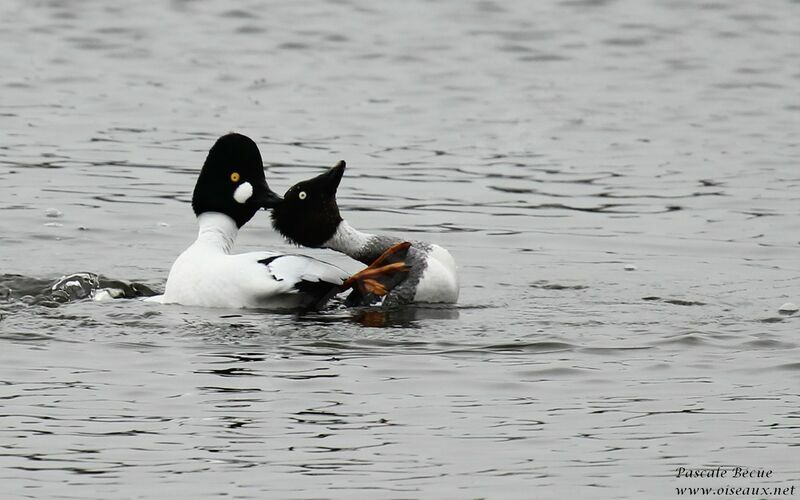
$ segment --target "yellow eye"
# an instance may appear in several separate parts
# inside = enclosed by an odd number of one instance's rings
[[[298,195],[298,197],[300,200],[304,200],[307,198],[307,194],[305,191],[301,191]]]
[[[240,174],[237,172],[233,172],[232,174],[231,172],[230,178],[232,182],[238,182],[240,178]]]

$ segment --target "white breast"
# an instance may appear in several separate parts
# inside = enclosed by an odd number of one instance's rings
[[[437,245],[432,245],[432,249],[427,258],[427,266],[418,284],[414,300],[416,302],[443,303],[456,303],[459,295],[459,282],[455,260],[447,250]]]

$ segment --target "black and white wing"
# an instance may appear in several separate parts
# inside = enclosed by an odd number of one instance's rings
[[[258,261],[261,264],[265,265],[275,280],[291,286],[302,296],[302,307],[320,308],[331,298],[339,292],[342,284],[349,276],[347,272],[338,267],[308,256],[288,254],[270,256]]]

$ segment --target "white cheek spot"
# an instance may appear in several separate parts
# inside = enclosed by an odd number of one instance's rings
[[[247,202],[251,197],[253,193],[253,188],[251,184],[247,182],[244,182],[235,189],[233,196],[236,202],[243,204]]]

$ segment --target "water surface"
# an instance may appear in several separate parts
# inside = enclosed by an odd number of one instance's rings
[[[0,477],[9,498],[210,498],[519,498],[567,496],[602,498],[674,498],[677,485],[800,485],[797,316],[777,312],[784,302],[800,303],[798,128],[800,69],[798,1],[770,3],[596,0],[371,3],[357,0],[306,3],[182,1],[123,6],[97,1],[7,1],[0,8],[3,71],[0,77],[0,280],[6,290],[39,290],[64,274],[85,271],[162,290],[171,262],[197,232],[188,202],[199,167],[217,136],[234,129],[258,141],[271,185],[278,192],[344,158],[349,165],[339,193],[343,213],[361,230],[404,234],[448,247],[461,266],[462,294],[457,308],[416,308],[385,314],[338,309],[306,315],[167,307],[129,300],[43,304],[12,294],[0,304]],[[774,469],[773,482],[678,481],[675,468],[738,465]],[[261,213],[241,234],[238,250],[290,250]],[[328,251],[302,250],[354,271],[359,265]]]

